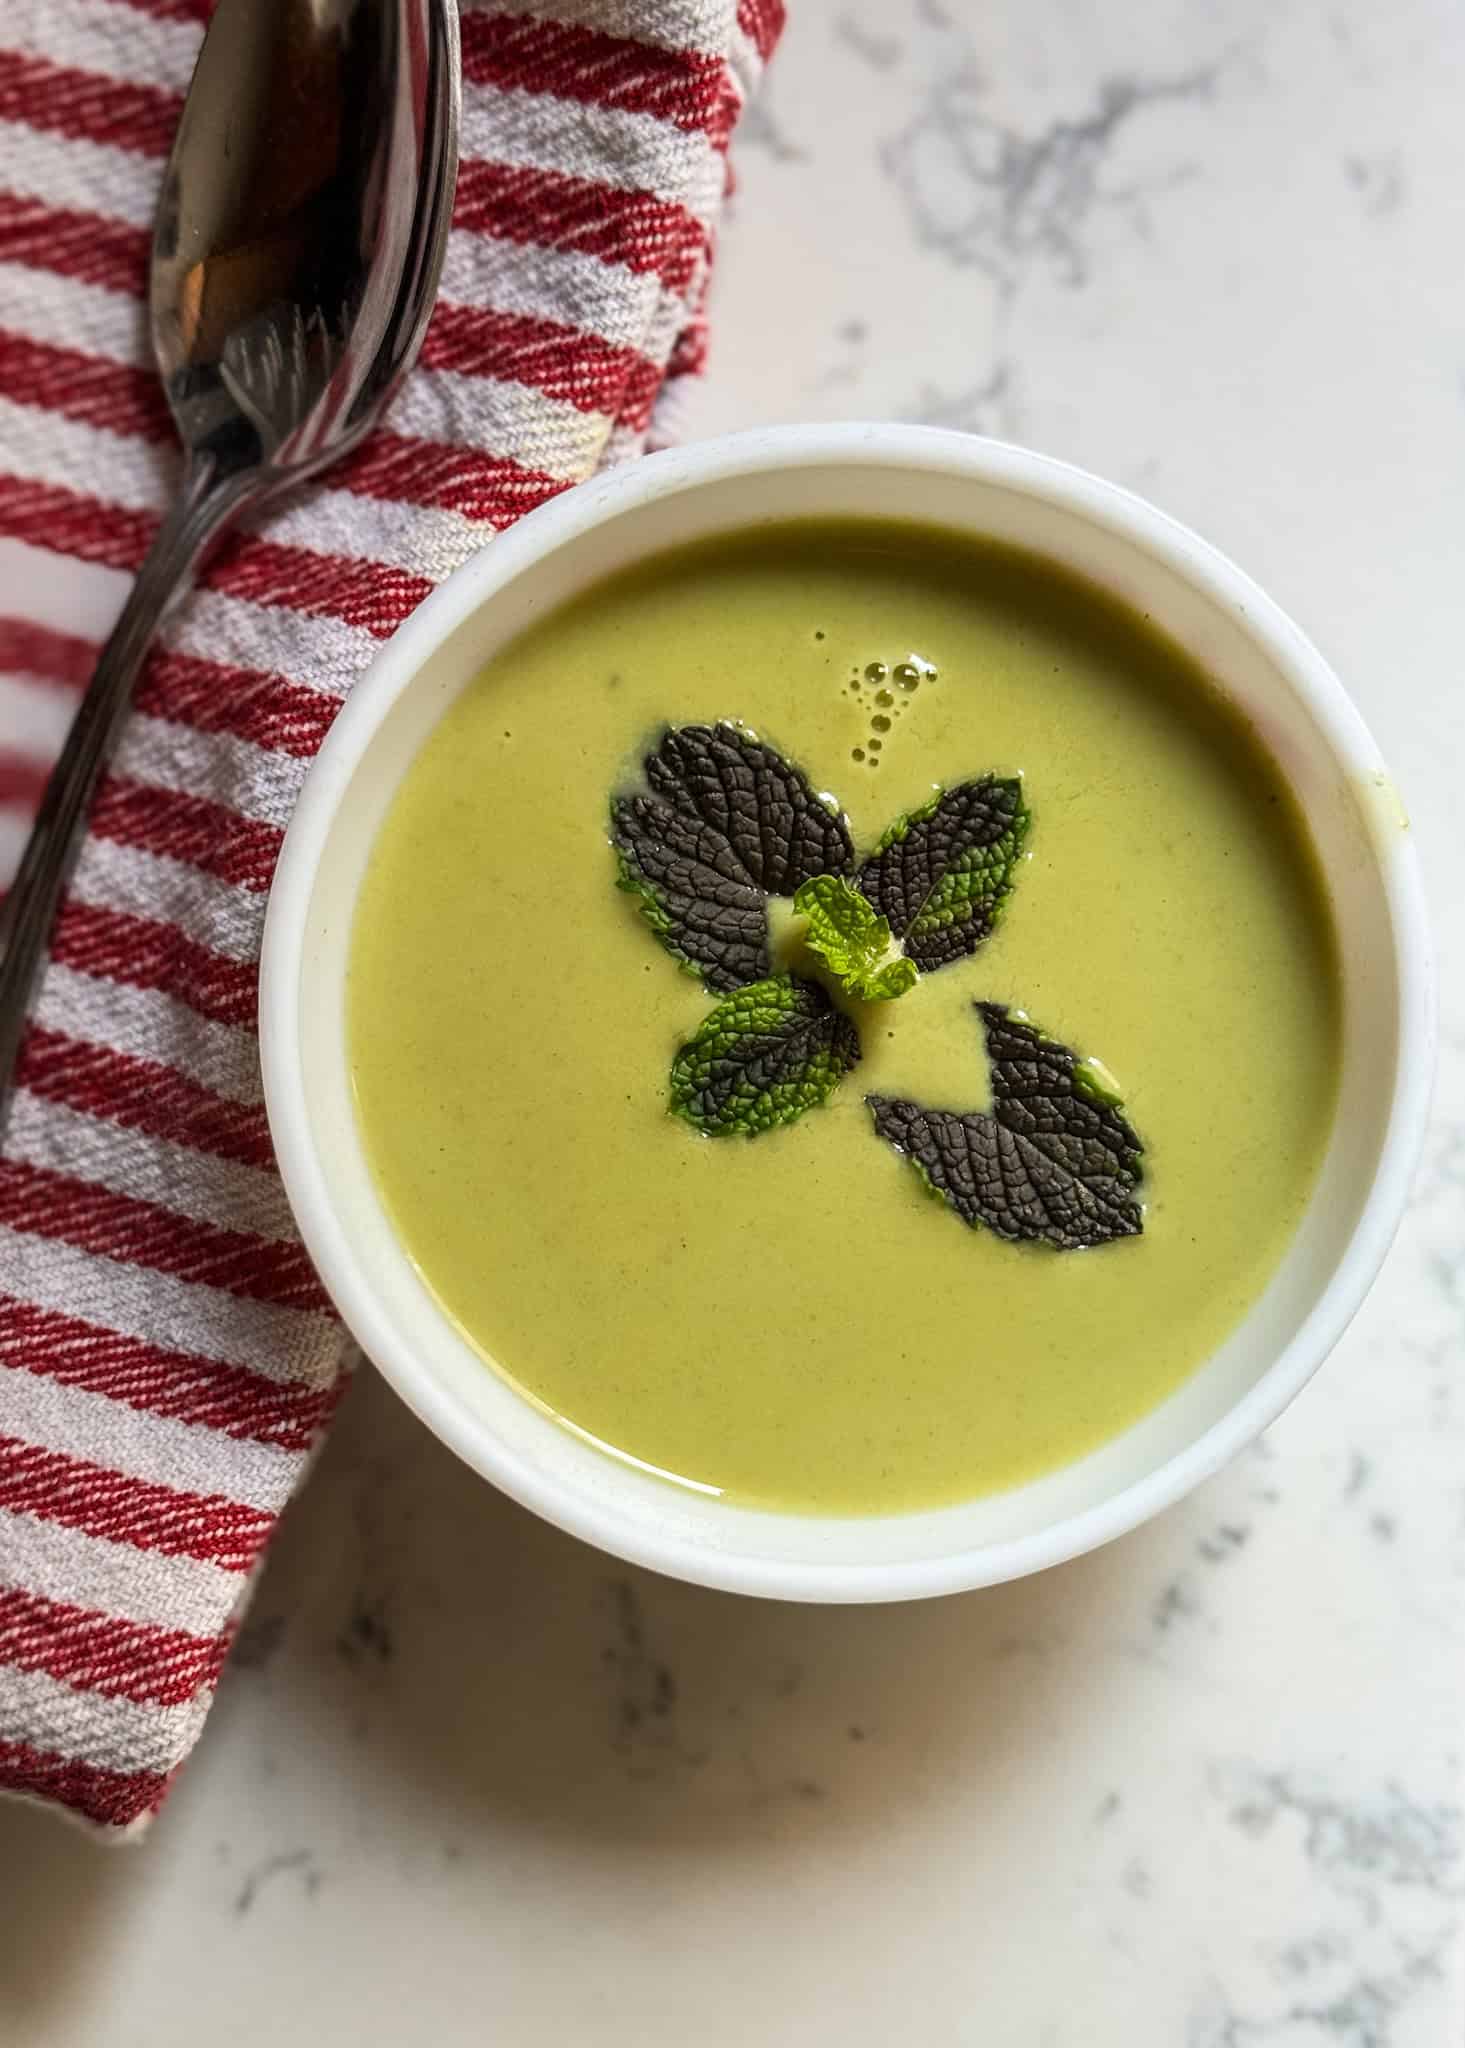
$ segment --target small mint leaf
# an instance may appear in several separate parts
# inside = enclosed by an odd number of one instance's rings
[[[713,991],[727,992],[768,975],[767,896],[792,895],[803,882],[819,874],[846,871],[854,864],[853,848],[844,819],[817,796],[802,773],[772,748],[737,726],[725,723],[668,729],[644,764],[650,791],[618,797],[611,806],[611,838],[621,863],[621,883],[639,896],[652,929],[674,956],[695,969]]]
[[[1031,817],[1023,805],[1021,779],[986,777],[947,789],[888,829],[856,877],[858,889],[887,920],[907,955],[922,972],[930,972],[975,951],[992,931],[1011,888]]]
[[[796,1120],[808,1109],[821,1105],[861,1057],[856,1028],[817,984],[799,977],[780,974],[736,990],[717,1004],[690,1041],[680,1047],[672,1063],[670,1108],[708,1136],[753,1135]]]
[[[885,960],[892,943],[889,923],[842,876],[825,874],[804,883],[794,897],[794,911],[808,920],[807,945],[821,957],[849,994],[868,1001],[890,1000],[904,994],[918,978],[918,970],[910,959]]]
[[[914,1102],[874,1096],[867,1098],[878,1134],[909,1157],[927,1187],[940,1194],[965,1222],[1012,1241],[1040,1241],[1068,1251],[1142,1233],[1142,1145],[1116,1099],[1098,1099],[1076,1054],[1000,1004],[978,1002],[991,1068],[993,1109],[990,1114],[926,1110]]]
[[[898,957],[864,979],[862,983],[852,989],[852,993],[867,1001],[879,1001],[895,999],[907,993],[919,980],[919,971],[914,962],[907,957]]]

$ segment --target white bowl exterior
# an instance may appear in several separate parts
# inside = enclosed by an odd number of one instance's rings
[[[784,1598],[867,1601],[921,1596],[1006,1580],[1077,1554],[1128,1529],[1191,1489],[1271,1422],[1327,1355],[1365,1294],[1396,1228],[1425,1120],[1433,1058],[1433,995],[1422,899],[1407,827],[1372,741],[1323,659],[1265,596],[1214,550],[1139,499],[1064,465],[1003,445],[925,428],[856,426],[764,430],[649,458],[543,506],[459,570],[397,634],[357,684],[308,777],[279,863],[266,926],[260,1036],[269,1114],[284,1182],[309,1252],[354,1336],[423,1420],[474,1468],[550,1520],[615,1554],[698,1582]],[[487,1367],[425,1286],[389,1226],[362,1153],[344,1053],[343,999],[352,910],[371,845],[403,774],[446,707],[507,639],[590,584],[659,550],[707,535],[796,518],[874,514],[998,538],[1056,560],[1130,604],[1193,655],[1261,734],[1297,791],[1330,883],[1343,957],[1345,1040],[1339,1116],[1315,1197],[1270,1286],[1229,1340],[1159,1408],[1088,1456],[1029,1485],[938,1511],[885,1517],[790,1516],[745,1509],[659,1478],[577,1436]]]

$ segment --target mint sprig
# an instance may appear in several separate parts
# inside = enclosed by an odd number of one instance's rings
[[[708,1136],[754,1135],[797,1120],[806,1110],[821,1105],[861,1057],[856,1028],[815,982],[783,973],[742,988],[721,1000],[674,1058],[671,1076],[671,1108]]]
[[[886,1001],[905,995],[922,976],[976,952],[992,932],[1013,890],[1031,823],[1020,778],[986,776],[949,787],[892,824],[861,864],[839,809],[771,746],[738,725],[723,723],[667,729],[644,762],[645,787],[613,799],[610,832],[621,887],[635,896],[650,928],[670,953],[722,998],[672,1060],[670,1109],[705,1135],[756,1135],[792,1122],[824,1102],[860,1059],[858,1028],[839,1000]],[[925,1184],[971,1226],[1069,1251],[1142,1231],[1142,1150],[1110,1075],[1000,1003],[978,1002],[991,1072],[992,1108],[982,1112],[932,1111],[904,1098],[867,1097],[877,1133],[908,1158]],[[834,994],[802,975],[771,972],[768,902],[786,896],[806,923],[805,942],[835,986]]]
[[[801,885],[794,898],[794,911],[807,920],[806,945],[819,956],[849,994],[863,1001],[893,1000],[907,992],[920,976],[914,961],[904,957],[888,958],[892,944],[891,928],[863,895],[841,876],[822,875]]]

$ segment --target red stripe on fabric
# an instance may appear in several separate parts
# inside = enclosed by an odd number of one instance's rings
[[[666,373],[667,379],[680,376],[701,374],[705,367],[708,353],[708,328],[705,320],[699,319],[681,331],[670,355]]]
[[[272,1526],[273,1515],[218,1494],[187,1493],[0,1434],[0,1508],[141,1550],[194,1558],[239,1573],[250,1569]]]
[[[172,1209],[115,1192],[71,1175],[13,1160],[0,1160],[0,1223],[32,1236],[57,1240],[120,1263],[139,1266],[242,1298],[282,1307],[330,1315],[330,1303],[302,1247],[296,1241],[270,1239],[193,1220]]]
[[[122,1773],[34,1748],[27,1744],[0,1740],[0,1785],[10,1791],[62,1805],[96,1823],[122,1828],[156,1810],[168,1790],[172,1775],[147,1772]]]
[[[160,19],[185,21],[205,25],[213,10],[216,0],[111,0],[111,4],[125,6],[138,13]]]
[[[335,618],[385,640],[434,588],[432,580],[385,564],[282,544],[248,533],[228,537],[201,578],[205,586],[241,600],[316,616]]]
[[[313,691],[276,674],[236,668],[172,650],[157,650],[150,658],[135,701],[139,711],[206,733],[222,733],[261,747],[300,758],[310,758],[318,748],[341,706],[339,700],[319,691]]]
[[[568,486],[567,482],[524,467],[512,459],[378,431],[338,469],[330,472],[327,480],[367,496],[451,510],[500,530]]]
[[[227,540],[202,579],[207,588],[259,605],[338,619],[385,640],[433,588],[432,581],[392,567],[273,542],[253,535],[236,535]],[[0,533],[83,560],[132,571],[139,566],[158,524],[156,515],[120,507],[66,488],[0,475]]]
[[[660,366],[638,352],[559,323],[504,311],[440,304],[428,329],[421,360],[426,368],[468,375],[485,374],[522,383],[581,410],[619,415],[628,401],[645,400],[648,411],[663,374]]]
[[[268,890],[284,835],[279,828],[246,818],[206,799],[113,776],[106,779],[99,789],[88,818],[92,833],[104,839],[190,864],[222,880],[260,894]]]
[[[85,685],[96,662],[98,643],[50,629],[18,617],[0,617],[0,672],[76,688]]]
[[[137,299],[146,297],[150,247],[148,231],[86,211],[52,207],[41,201],[0,193],[0,260],[70,278]]]
[[[112,1399],[128,1407],[239,1439],[297,1452],[307,1451],[322,1431],[349,1380],[345,1374],[327,1389],[271,1380],[248,1369],[165,1348],[0,1294],[0,1357],[11,1367]]]
[[[0,1587],[0,1664],[25,1672],[42,1672],[61,1683],[100,1696],[168,1707],[187,1703],[201,1689],[215,1685],[227,1647],[224,1636],[202,1637],[181,1630],[137,1623],[11,1588]]]
[[[158,520],[154,515],[122,508],[54,486],[0,474],[0,534],[82,560],[135,572],[147,549]]]
[[[74,349],[37,342],[0,328],[0,391],[19,404],[41,408],[107,431],[135,436],[153,444],[174,439],[174,428],[157,372],[119,363]]]
[[[254,1030],[257,1012],[257,970],[252,963],[235,962],[196,943],[174,926],[122,912],[83,904],[72,899],[64,902],[53,929],[50,950],[53,961],[84,974],[162,993],[209,1019]]]
[[[48,776],[48,768],[32,756],[17,754],[0,748],[0,804],[33,810],[38,803]]]
[[[707,246],[707,227],[685,208],[643,191],[623,191],[595,181],[561,173],[488,162],[465,162],[460,169],[453,222],[461,230],[484,234],[522,246],[539,246],[588,255],[642,274],[655,274],[671,291],[683,291],[694,276]]]
[[[157,87],[103,76],[12,51],[0,50],[0,118],[70,138],[111,145],[148,157],[161,158],[168,154],[182,112],[182,96]]]
[[[725,145],[736,112],[730,104],[726,67],[721,59],[699,52],[675,50],[564,23],[488,12],[470,12],[461,19],[464,79],[475,84],[547,94],[601,107],[655,116],[690,132],[707,133],[718,146]]]
[[[782,32],[786,18],[785,0],[739,0],[737,15],[738,26],[752,41],[761,59],[767,62]]]
[[[244,816],[208,798],[110,775],[100,786],[88,817],[92,834],[115,843],[188,864],[227,883],[260,895],[268,891],[284,836],[281,828]]]
[[[180,1145],[256,1168],[271,1170],[275,1161],[263,1107],[243,1105],[222,1098],[164,1065],[37,1026],[29,1031],[16,1067],[16,1084],[41,1099]]]

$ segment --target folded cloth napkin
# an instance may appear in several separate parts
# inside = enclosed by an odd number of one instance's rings
[[[66,1808],[112,1834],[144,1828],[199,1733],[256,1565],[339,1397],[350,1353],[294,1232],[271,1162],[254,1038],[256,968],[267,887],[297,788],[355,675],[439,578],[532,506],[661,434],[667,393],[702,361],[702,301],[732,127],[782,25],[782,0],[506,0],[463,9],[463,158],[440,301],[419,363],[376,436],[345,463],[225,545],[149,660],[130,727],[98,795],[36,1000],[0,1162],[0,1787]],[[62,558],[134,571],[178,471],[178,453],[145,345],[141,305],[156,192],[209,0],[3,0],[0,35],[0,884],[95,646],[31,601]]]

